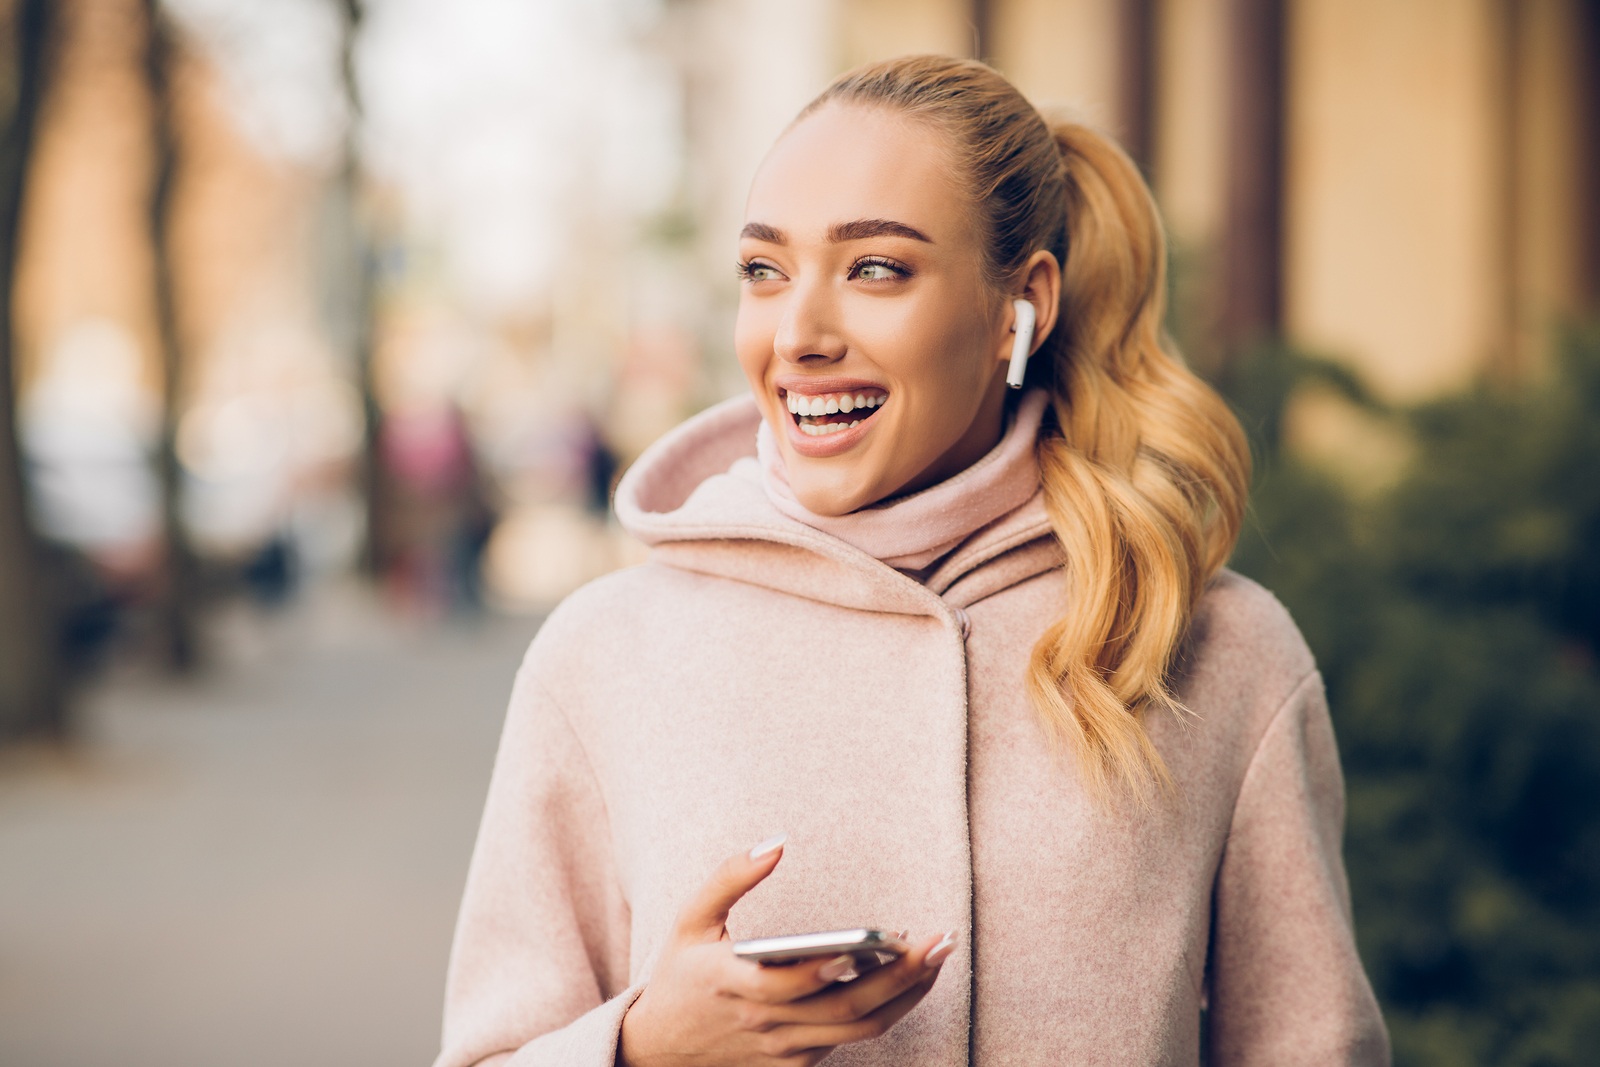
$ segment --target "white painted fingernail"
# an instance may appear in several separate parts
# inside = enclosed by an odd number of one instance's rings
[[[821,980],[830,982],[842,979],[847,974],[853,971],[855,966],[854,958],[849,955],[840,955],[824,963],[818,970],[818,975]]]
[[[953,931],[946,934],[928,953],[924,959],[924,967],[931,969],[940,965],[953,950],[956,942],[956,933]]]
[[[780,833],[761,842],[752,848],[749,853],[749,859],[758,860],[782,848],[786,841],[788,834]]]

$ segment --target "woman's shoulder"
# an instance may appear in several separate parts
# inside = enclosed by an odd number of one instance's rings
[[[564,597],[545,617],[534,640],[535,646],[548,645],[566,648],[605,639],[614,632],[625,632],[641,613],[663,598],[674,595],[672,586],[677,575],[669,568],[648,561],[612,571],[589,581]]]
[[[593,680],[595,671],[616,671],[636,656],[677,617],[686,628],[695,625],[688,617],[702,598],[695,587],[704,580],[701,576],[651,560],[606,574],[588,582],[564,598],[541,622],[525,656],[524,669],[536,673],[547,689],[559,686],[563,679]]]
[[[1197,608],[1196,619],[1215,631],[1214,638],[1287,644],[1309,654],[1299,630],[1287,609],[1273,593],[1254,580],[1228,568],[1222,568],[1208,585]]]
[[[1216,575],[1199,602],[1179,664],[1187,683],[1185,687],[1237,692],[1248,689],[1270,704],[1282,700],[1316,669],[1315,658],[1286,607],[1269,591],[1255,581],[1226,568]]]

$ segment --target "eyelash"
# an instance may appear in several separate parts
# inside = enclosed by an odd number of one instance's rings
[[[758,270],[776,270],[770,265],[741,260],[736,265],[737,276],[743,281],[755,281],[754,272]]]
[[[910,277],[911,271],[897,263],[884,257],[871,256],[860,259],[851,265],[848,277],[854,280],[864,267],[881,266],[891,271],[899,278]],[[744,281],[756,281],[755,272],[763,270],[776,270],[772,265],[741,260],[737,262],[735,267],[738,278]]]
[[[903,279],[910,276],[910,270],[891,260],[880,256],[869,256],[857,261],[850,268],[849,277],[854,279],[864,267],[879,266],[889,269],[899,278]]]

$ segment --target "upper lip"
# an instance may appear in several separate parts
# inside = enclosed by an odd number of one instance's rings
[[[839,377],[781,376],[774,380],[775,386],[783,393],[792,392],[801,395],[811,396],[841,393],[857,392],[868,389],[879,392],[888,393],[887,388],[867,380]]]

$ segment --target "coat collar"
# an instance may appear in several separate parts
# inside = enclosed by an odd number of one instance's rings
[[[719,576],[860,610],[942,616],[1062,564],[1040,494],[966,538],[921,583],[839,539],[782,514],[766,498],[755,457],[760,412],[752,398],[742,396],[717,405],[679,426],[646,450],[619,483],[615,504],[618,520],[662,562],[688,570]]]

